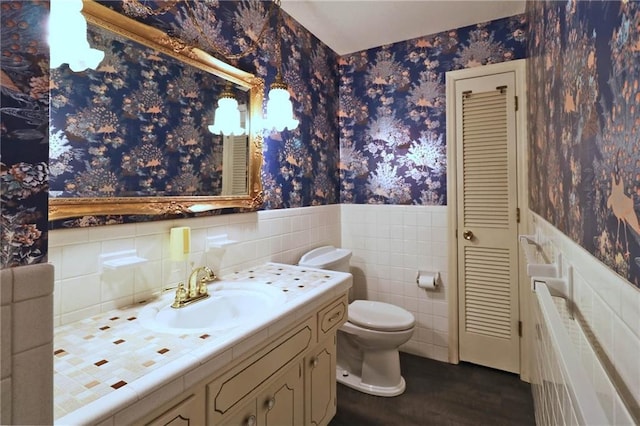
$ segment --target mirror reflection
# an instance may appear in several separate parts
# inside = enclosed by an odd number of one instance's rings
[[[157,196],[247,194],[246,175],[248,141],[245,135],[225,137],[220,133],[212,134],[207,128],[213,121],[215,104],[225,88],[226,80],[183,63],[152,49],[91,25],[88,30],[89,43],[104,51],[105,58],[96,70],[75,73],[65,66],[53,71],[52,101],[50,167],[50,194],[55,197],[86,197]],[[246,89],[235,86],[234,91],[240,111],[246,114],[248,101]],[[241,173],[223,173],[226,168],[240,169]],[[234,178],[241,181],[227,183]]]
[[[88,69],[78,73],[71,71],[67,65],[51,70],[50,167],[51,220],[86,214],[158,214],[200,211],[223,207],[252,207],[259,203],[260,194],[259,177],[260,148],[261,140],[251,125],[251,116],[261,109],[262,81],[225,64],[156,30],[118,14],[100,5],[85,1],[84,12],[89,23],[87,35],[90,45],[105,52],[105,57],[95,70]],[[239,130],[224,136],[219,130],[226,123],[214,122],[217,106],[230,98],[236,103],[243,134]]]

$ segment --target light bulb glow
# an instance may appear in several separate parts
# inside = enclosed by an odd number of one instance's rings
[[[71,70],[77,72],[90,68],[96,69],[104,57],[104,52],[96,49],[92,49],[87,41],[87,23],[81,12],[83,5],[81,0],[50,0],[50,13],[48,31],[48,39],[50,47],[50,68],[57,68],[67,62]]]
[[[281,87],[272,87],[269,92],[267,106],[267,120],[268,126],[280,132],[287,128],[291,131],[298,127],[299,121],[293,118],[293,107],[288,90]]]
[[[241,127],[241,121],[240,112],[238,108],[238,103],[235,98],[223,97],[218,100],[218,106],[215,111],[214,121],[213,125],[208,126],[209,132],[216,134],[220,133],[224,135],[241,135],[245,134],[245,129]]]

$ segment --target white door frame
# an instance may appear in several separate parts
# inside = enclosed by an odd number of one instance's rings
[[[447,177],[448,244],[448,272],[449,282],[447,287],[449,307],[449,362],[456,364],[460,362],[459,355],[458,287],[457,230],[457,170],[456,157],[457,149],[455,135],[456,129],[455,120],[456,114],[455,81],[460,80],[513,71],[516,79],[516,95],[518,99],[518,109],[516,113],[517,160],[518,197],[517,204],[520,210],[520,222],[518,226],[518,234],[528,234],[529,213],[528,202],[528,158],[527,125],[526,70],[526,59],[520,59],[496,64],[446,72]],[[528,347],[531,333],[527,327],[530,323],[529,298],[529,285],[522,260],[519,266],[519,296],[520,320],[523,324],[523,336],[520,340],[520,375],[523,380],[529,381],[530,363]]]

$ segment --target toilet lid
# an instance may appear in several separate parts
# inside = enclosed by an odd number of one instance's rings
[[[406,330],[414,326],[415,322],[415,318],[411,313],[404,309],[394,305],[382,302],[363,300],[356,300],[349,305],[348,312],[348,320],[353,324],[366,328],[383,331],[397,331]]]

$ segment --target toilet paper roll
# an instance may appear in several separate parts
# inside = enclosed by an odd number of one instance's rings
[[[437,289],[439,280],[439,272],[425,271],[418,271],[416,280],[418,287],[423,288],[429,290],[433,290]]]

